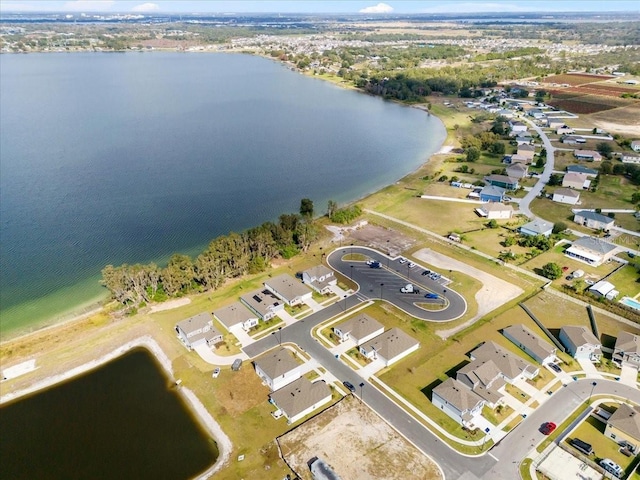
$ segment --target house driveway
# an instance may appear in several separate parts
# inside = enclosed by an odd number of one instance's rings
[[[539,392],[539,390],[531,385],[527,383],[525,379],[519,379],[513,384],[525,393],[531,397],[535,397]]]
[[[332,292],[333,293],[341,299],[342,299],[346,296],[348,296],[348,292],[342,289],[337,285],[330,285],[329,287]]]
[[[627,363],[623,363],[620,376],[620,382],[634,387],[636,386],[638,370],[633,366]]]
[[[217,365],[221,366],[226,365],[232,365],[235,360],[239,358],[245,360],[249,358],[244,352],[231,356],[222,356],[216,355],[206,343],[193,348],[203,360],[208,363],[212,365]]]
[[[581,368],[585,373],[587,378],[601,379],[602,376],[595,366],[591,361],[583,359],[577,359],[578,363],[580,364]]]
[[[240,325],[235,325],[228,330],[233,334],[240,343],[243,348],[249,345],[255,341]]]
[[[381,359],[376,359],[364,367],[356,371],[356,373],[365,379],[368,379],[382,369],[386,367]]]
[[[312,298],[311,298],[304,300],[304,303],[311,308],[313,312],[317,312],[323,308],[323,306],[321,305]]]
[[[280,311],[279,311],[277,315],[285,324],[287,326],[297,322],[297,319],[291,315],[285,310],[284,309]]]
[[[488,428],[489,432],[493,432],[497,427],[480,414],[476,415],[473,419],[473,423],[475,427],[483,431],[483,432],[487,432]]]
[[[514,410],[514,412],[521,413],[526,409],[525,404],[508,393],[505,392],[503,398],[505,404]]]

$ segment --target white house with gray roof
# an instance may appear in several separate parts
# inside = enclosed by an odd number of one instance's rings
[[[264,321],[267,321],[275,317],[279,312],[284,310],[284,303],[270,291],[264,288],[262,289],[258,289],[241,296],[239,300]]]
[[[254,361],[254,365],[256,373],[272,391],[280,389],[301,377],[300,365],[295,359],[292,352],[285,348],[279,348],[264,355]]]
[[[584,236],[578,239],[573,242],[570,247],[565,250],[565,255],[593,266],[598,266],[607,261],[616,254],[619,247],[615,245],[598,238]]]
[[[175,329],[179,339],[184,343],[187,348],[191,349],[203,344],[210,346],[223,340],[221,333],[214,328],[211,315],[207,312],[202,313],[184,320],[176,324]]]
[[[563,326],[560,330],[559,338],[561,342],[567,349],[567,353],[577,360],[588,360],[594,363],[599,363],[602,356],[601,343],[590,330],[584,326],[572,325]]]
[[[381,360],[384,365],[388,366],[403,358],[418,349],[420,345],[419,342],[398,328],[393,328],[361,345],[359,349],[360,353],[367,358]]]
[[[572,205],[576,205],[579,201],[580,197],[580,192],[567,188],[559,188],[553,192],[552,200],[555,202]]]
[[[485,402],[482,398],[461,382],[452,378],[450,378],[433,389],[432,394],[432,402],[435,407],[440,409],[451,418],[461,425],[466,426],[472,424],[475,417],[481,414]]]
[[[303,376],[298,379],[270,394],[270,400],[276,407],[282,411],[289,423],[294,423],[308,415],[322,406],[330,402],[332,397],[331,390],[324,380],[318,380],[313,383]]]
[[[613,361],[620,365],[624,363],[634,365],[637,369],[640,365],[640,336],[624,331],[620,331],[617,337],[612,357]]]
[[[337,285],[337,280],[332,270],[323,265],[318,265],[302,272],[302,278],[303,282],[314,290],[322,294],[331,294],[331,287]]]
[[[264,282],[264,287],[278,297],[288,305],[290,306],[294,306],[304,302],[306,300],[312,298],[312,291],[310,290],[299,281],[288,274],[283,274],[269,279]]]
[[[214,311],[213,314],[216,319],[229,331],[234,327],[239,326],[246,331],[255,326],[258,325],[259,319],[257,314],[253,311],[248,309],[245,305],[240,302],[235,302],[230,305]]]
[[[605,430],[604,435],[613,440],[620,445],[624,445],[634,453],[638,453],[638,446],[640,443],[640,406],[621,403],[617,409],[609,418]]]
[[[503,329],[503,335],[539,363],[544,364],[554,361],[556,357],[556,348],[551,344],[533,332],[527,326],[520,324],[516,324]]]
[[[360,314],[332,328],[334,332],[341,342],[352,340],[356,345],[360,345],[384,333],[384,327],[380,322],[365,314]]]
[[[553,228],[553,224],[543,220],[537,219],[524,225],[519,228],[519,232],[524,235],[534,236],[539,235],[543,235],[549,237],[552,233]]]
[[[597,230],[609,231],[614,225],[614,219],[604,215],[589,210],[575,211],[573,221],[578,224]]]
[[[475,360],[461,368],[456,373],[456,380],[460,382],[472,390],[472,392],[481,397],[490,408],[495,408],[502,403],[504,396],[504,389],[506,382],[500,370],[494,362],[490,360],[485,362],[479,360]]]

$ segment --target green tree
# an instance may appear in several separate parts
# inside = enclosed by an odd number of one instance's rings
[[[634,192],[631,197],[631,202],[634,204],[640,205],[640,192]]]
[[[558,174],[552,174],[549,179],[548,184],[550,186],[557,186],[562,184],[562,175]]]
[[[554,280],[561,277],[562,273],[562,268],[555,263],[549,262],[542,267],[542,275],[547,278]]]
[[[492,153],[498,155],[504,155],[505,151],[506,151],[505,146],[502,142],[497,141],[490,145],[489,150]]]
[[[478,148],[476,147],[469,147],[466,152],[466,160],[469,162],[473,162],[477,161],[480,157],[480,152]]]
[[[601,142],[596,145],[596,147],[597,151],[604,157],[608,159],[612,158],[613,149],[610,143],[606,142]]]
[[[329,200],[327,206],[327,216],[330,218],[334,215],[338,208],[338,203],[332,200]]]
[[[613,171],[612,161],[603,161],[599,169],[599,173],[606,175],[611,174]]]
[[[495,229],[499,227],[499,226],[498,222],[494,219],[492,219],[487,223],[487,227],[491,229]]]
[[[312,199],[304,198],[301,200],[300,207],[300,216],[308,218],[312,218],[314,213],[314,207]]]
[[[567,224],[563,222],[555,222],[553,228],[552,233],[555,234],[561,233],[567,229]]]

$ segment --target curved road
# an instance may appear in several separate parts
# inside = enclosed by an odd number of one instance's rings
[[[539,134],[547,153],[547,156],[544,170],[536,183],[523,199],[520,200],[519,205],[520,211],[528,217],[533,220],[537,218],[531,211],[529,207],[531,201],[537,197],[549,180],[554,168],[555,157],[554,155],[555,149],[546,135],[543,130],[532,121],[522,116],[521,119],[527,122]]]
[[[418,265],[413,269],[409,268],[409,262],[400,265],[399,258],[392,259],[376,250],[365,247],[352,246],[336,249],[328,255],[327,262],[330,267],[356,282],[359,287],[358,294],[364,298],[371,299],[381,299],[393,304],[413,317],[424,320],[441,322],[453,320],[462,316],[467,308],[466,301],[461,295],[427,276],[420,275],[424,269]],[[365,262],[343,260],[344,256],[354,253],[363,255],[379,262],[382,267],[378,269],[370,268]],[[443,297],[448,303],[445,309],[433,311],[425,310],[415,305],[416,302],[441,304]],[[401,293],[400,289],[408,283],[412,283],[420,288],[421,294]],[[431,292],[438,294],[442,298],[435,300],[426,299],[424,293]]]

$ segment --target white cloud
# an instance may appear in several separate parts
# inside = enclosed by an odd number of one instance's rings
[[[107,11],[111,9],[116,2],[113,0],[74,0],[66,2],[62,8],[63,11],[96,11],[98,12]]]
[[[475,13],[494,12],[498,13],[503,12],[530,12],[536,9],[530,4],[527,6],[506,3],[488,2],[468,2],[466,3],[459,3],[435,6],[422,10],[423,13]]]
[[[389,13],[393,12],[394,8],[389,5],[384,3],[379,3],[379,4],[372,6],[367,7],[360,10],[359,9],[359,13]]]
[[[154,3],[145,3],[133,7],[132,10],[134,12],[147,12],[156,11],[159,9],[159,5]]]

